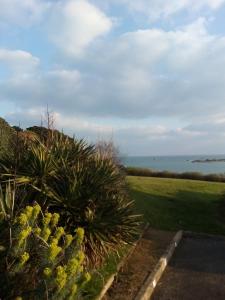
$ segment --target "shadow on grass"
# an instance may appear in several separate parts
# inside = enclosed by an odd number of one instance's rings
[[[174,197],[167,195],[164,196],[160,195],[156,195],[150,192],[145,192],[130,188],[130,196],[135,200],[135,204],[137,212],[143,214],[144,221],[149,222],[152,227],[158,229],[175,231],[173,230],[189,230],[198,232],[202,232],[214,234],[225,234],[225,223],[220,216],[220,207],[223,200],[218,194],[194,191],[179,191],[174,194]]]

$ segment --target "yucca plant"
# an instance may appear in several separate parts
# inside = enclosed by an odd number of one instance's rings
[[[133,202],[129,200],[127,193],[124,179],[119,169],[111,160],[103,159],[98,155],[95,155],[87,161],[80,163],[72,168],[64,169],[59,182],[55,182],[56,185],[54,189],[56,195],[56,199],[50,203],[50,208],[61,213],[62,219],[67,226],[72,229],[77,226],[82,226],[85,230],[85,243],[86,251],[91,262],[95,264],[99,262],[112,250],[116,250],[121,244],[132,243],[137,235],[139,222],[139,217],[133,213]]]
[[[136,236],[139,220],[138,216],[133,214],[133,204],[129,199],[126,190],[125,179],[119,167],[111,157],[106,155],[102,156],[93,145],[88,145],[83,140],[79,141],[58,134],[51,136],[51,143],[46,143],[42,142],[37,139],[28,145],[24,154],[20,156],[20,161],[17,165],[16,171],[13,171],[12,162],[4,159],[0,160],[0,166],[3,171],[2,180],[10,178],[16,181],[18,190],[23,197],[24,203],[30,203],[30,201],[37,201],[44,209],[48,208],[51,212],[60,212],[62,225],[68,229],[73,230],[77,227],[82,226],[85,230],[85,247],[90,262],[97,263],[101,261],[112,250],[116,250],[121,244],[132,243]]]
[[[52,152],[48,150],[44,144],[39,141],[37,137],[30,141],[29,140],[29,144],[26,143],[23,148],[23,153],[18,155],[18,159],[15,159],[16,154],[14,157],[8,156],[4,156],[0,161],[1,174],[2,182],[6,180],[15,180],[17,187],[17,191],[24,192],[20,196],[20,201],[24,199],[24,203],[29,203],[29,201],[34,201],[37,197],[39,202],[42,202],[42,206],[47,207],[46,202],[51,196],[51,191],[50,184],[56,175],[58,168]]]

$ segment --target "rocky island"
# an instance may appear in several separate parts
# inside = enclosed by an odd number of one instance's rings
[[[225,162],[225,158],[221,159],[203,159],[193,160],[192,163],[204,163],[219,162]]]

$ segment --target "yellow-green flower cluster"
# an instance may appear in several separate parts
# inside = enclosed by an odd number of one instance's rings
[[[71,258],[73,259],[70,259],[66,267],[67,274],[70,276],[71,276],[75,275],[77,271],[79,266],[79,261],[75,258]]]
[[[57,256],[62,250],[62,248],[57,245],[58,240],[57,242],[57,240],[53,240],[50,244],[49,246],[48,253],[49,260],[53,262]]]
[[[75,275],[83,272],[83,268],[82,264],[85,258],[85,256],[83,252],[82,251],[78,251],[78,253],[76,253],[75,257],[71,258],[68,262],[66,267],[66,271],[69,277],[75,277]],[[89,281],[90,279],[90,275],[89,273],[85,273],[83,276],[83,283]]]
[[[29,253],[25,252],[20,256],[19,261],[19,265],[22,266],[28,261],[30,257]]]
[[[84,238],[84,229],[79,227],[80,228],[78,228],[75,230],[76,234],[76,239],[78,244],[81,244],[83,242]]]
[[[67,299],[71,300],[75,298],[78,291],[81,288],[89,281],[91,277],[89,273],[84,273],[83,263],[85,259],[84,251],[79,250],[84,239],[84,235],[85,233],[83,228],[76,228],[74,237],[72,234],[66,234],[63,227],[58,227],[60,216],[57,212],[53,214],[46,212],[43,217],[41,213],[41,207],[37,204],[32,207],[28,205],[16,220],[17,226],[19,232],[16,238],[16,249],[15,253],[17,266],[15,267],[16,272],[21,271],[26,265],[26,264],[29,259],[29,265],[27,267],[34,263],[34,259],[30,259],[30,255],[26,250],[26,246],[34,244],[38,246],[36,254],[38,255],[38,261],[40,261],[40,266],[36,266],[38,271],[39,269],[42,275],[42,280],[47,280],[49,291],[52,297],[62,295],[66,295]],[[26,243],[26,240],[31,234],[36,243]],[[38,243],[42,244],[40,249]],[[67,255],[67,254],[69,254],[69,260]],[[44,269],[42,262],[44,262]],[[31,253],[34,251],[28,251]]]
[[[32,215],[33,209],[34,208],[30,206],[26,206],[25,210],[25,214],[26,214],[28,219],[30,219]]]
[[[41,236],[43,239],[44,240],[47,242],[51,233],[51,229],[50,231],[49,227],[44,227],[41,233]]]
[[[33,208],[32,215],[32,221],[35,221],[37,218],[41,210],[41,209],[40,205],[36,204]]]
[[[58,240],[53,236],[51,236],[49,241],[50,245],[52,243],[58,245]]]
[[[40,236],[41,232],[41,228],[39,227],[37,227],[33,229],[33,233],[38,236]]]
[[[18,244],[20,247],[27,238],[30,234],[32,230],[33,229],[29,226],[25,229],[24,229],[19,233],[18,238]]]
[[[71,234],[67,234],[65,237],[65,248],[68,248],[71,244],[73,240],[73,236]]]
[[[45,217],[43,219],[43,224],[44,226],[48,226],[51,221],[52,215],[51,213],[45,213]]]
[[[43,273],[46,278],[50,278],[52,275],[52,270],[50,268],[46,267],[43,272]]]
[[[55,238],[58,240],[60,240],[60,238],[61,238],[63,234],[65,234],[64,228],[62,227],[58,227],[56,230],[55,234]]]
[[[28,223],[28,219],[26,214],[25,213],[21,213],[16,220],[16,224],[17,223],[22,226],[24,226]]]
[[[56,269],[56,276],[55,280],[57,288],[58,292],[59,291],[65,286],[67,279],[67,274],[64,267],[60,266],[59,265]]]
[[[52,216],[51,221],[51,226],[54,227],[57,225],[59,220],[60,216],[58,213],[54,213]]]
[[[41,210],[41,208],[38,204],[33,207],[29,206],[26,206],[26,207],[22,213],[16,218],[16,223],[17,223],[22,226],[25,226],[26,224],[33,223],[37,218]]]

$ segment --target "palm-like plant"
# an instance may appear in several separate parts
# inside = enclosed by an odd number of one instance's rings
[[[55,201],[51,201],[50,205],[52,209],[60,212],[65,224],[72,229],[76,226],[81,226],[85,229],[86,235],[86,250],[91,261],[95,263],[100,262],[110,250],[115,250],[120,245],[126,243],[132,243],[136,235],[139,222],[139,217],[133,214],[133,202],[128,199],[124,180],[119,169],[111,160],[103,159],[98,155],[94,155],[88,160],[73,166],[73,168],[65,168],[63,172],[59,182],[55,182],[56,185],[54,189],[56,196]]]
[[[25,152],[19,155],[19,159],[15,159],[15,157],[5,156],[0,160],[1,172],[2,181],[7,180],[15,180],[17,187],[20,192],[25,189],[25,193],[23,193],[24,198],[25,202],[29,202],[31,198],[33,202],[38,197],[40,202],[41,200],[43,206],[50,197],[52,197],[50,184],[53,179],[56,175],[57,169],[57,163],[53,155],[37,138],[31,143],[22,149]]]
[[[83,141],[78,141],[58,134],[51,137],[51,143],[44,144],[37,139],[25,147],[24,155],[20,156],[20,161],[17,165],[17,169],[13,171],[12,164],[9,159],[0,161],[1,168],[4,172],[3,179],[15,179],[19,190],[22,191],[26,204],[31,199],[38,202],[43,208],[47,208],[51,211],[60,212],[62,225],[73,230],[77,227],[82,226],[85,230],[85,245],[89,260],[95,263],[100,262],[110,250],[114,250],[120,245],[124,243],[131,243],[135,237],[139,220],[132,212],[132,202],[129,201],[126,191],[125,180],[119,168],[111,158],[98,153],[93,145],[88,145]]]

